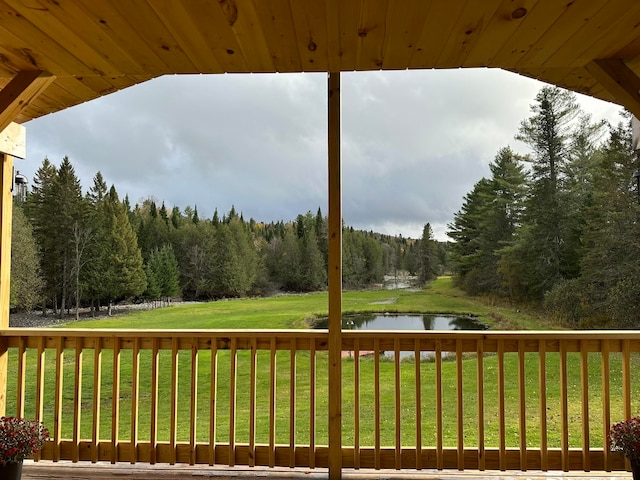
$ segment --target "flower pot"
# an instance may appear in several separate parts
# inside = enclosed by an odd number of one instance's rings
[[[22,471],[23,462],[22,461],[15,463],[8,463],[0,465],[0,479],[5,480],[20,480]]]

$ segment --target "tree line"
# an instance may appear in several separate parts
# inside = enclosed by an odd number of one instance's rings
[[[638,159],[632,147],[630,117],[614,126],[593,119],[579,108],[573,93],[554,87],[543,87],[531,106],[531,116],[520,123],[516,138],[530,147],[531,153],[524,156],[517,155],[508,147],[499,150],[490,167],[490,178],[482,178],[464,198],[463,204],[450,225],[448,234],[454,242],[450,248],[450,260],[458,284],[469,293],[496,295],[544,306],[549,314],[563,324],[584,327],[596,326],[637,327],[640,323],[640,216],[638,184]]]
[[[37,306],[44,310],[51,309],[60,315],[89,305],[94,310],[124,299],[158,301],[178,297],[195,300],[270,294],[277,291],[306,292],[325,289],[327,284],[327,220],[319,207],[316,213],[299,214],[294,220],[265,223],[245,218],[234,207],[220,217],[217,208],[211,218],[201,218],[196,207],[168,207],[149,198],[132,207],[127,196],[121,199],[114,186],[108,187],[100,171],[94,176],[92,186],[84,193],[70,160],[65,156],[58,168],[46,158],[36,173],[29,193],[24,201],[14,202],[11,303],[13,309],[30,310]],[[445,271],[447,259],[446,243],[434,241],[430,225],[426,223],[422,238],[412,239],[343,227],[343,284],[345,288],[368,288],[383,282],[385,274],[403,271],[417,276],[424,282]]]

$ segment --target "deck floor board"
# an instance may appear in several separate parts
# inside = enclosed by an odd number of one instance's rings
[[[87,479],[98,480],[148,480],[157,479],[226,480],[243,479],[259,477],[267,480],[294,479],[324,480],[328,478],[326,469],[309,469],[299,468],[295,469],[279,468],[273,469],[263,468],[210,466],[128,464],[88,463],[53,462],[47,461],[36,462],[26,461],[23,467],[22,480],[83,480]],[[383,480],[529,480],[584,480],[588,479],[607,480],[618,480],[632,476],[629,472],[575,472],[507,471],[503,472],[487,471],[439,471],[435,470],[405,471],[345,470],[342,478],[346,480],[362,480],[366,479]]]

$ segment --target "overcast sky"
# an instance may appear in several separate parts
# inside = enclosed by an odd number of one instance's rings
[[[92,185],[93,176],[100,170],[109,185],[114,184],[121,197],[128,193],[132,205],[150,197],[171,207],[197,206],[200,218],[211,217],[216,206],[221,215],[233,206],[247,218],[263,221],[293,220],[298,213],[327,211],[327,127],[326,74],[281,74],[265,75],[166,76],[27,123],[27,160],[16,160],[16,168],[31,180],[45,156],[57,165],[64,156],[69,156],[85,191]],[[423,224],[430,222],[438,239],[446,240],[446,226],[461,207],[463,197],[481,177],[489,174],[488,166],[499,149],[506,146],[525,154],[528,148],[513,139],[521,121],[530,115],[530,106],[543,83],[500,70],[457,70],[342,73],[343,130],[343,214],[346,224],[358,228],[415,238],[421,235]],[[579,95],[579,103],[595,118],[618,123],[620,107]]]

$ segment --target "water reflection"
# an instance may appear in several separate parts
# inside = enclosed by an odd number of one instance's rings
[[[469,316],[463,316],[436,314],[379,314],[381,313],[369,314],[366,313],[362,314],[351,314],[343,316],[342,325],[342,330],[483,330],[488,327],[474,318]],[[321,318],[316,324],[316,328],[327,328],[328,322],[328,318]]]
[[[438,330],[442,331],[465,330],[485,330],[489,327],[470,316],[464,316],[437,314],[382,314],[378,313],[372,314],[362,313],[364,314],[355,314],[343,315],[342,328],[343,330]],[[325,316],[316,323],[316,328],[327,328],[328,320]],[[433,358],[435,352],[421,352],[421,360],[428,360]],[[401,351],[400,358],[414,358],[414,352]],[[394,352],[379,352],[384,358],[394,358]],[[455,358],[455,353],[442,352],[442,356]],[[374,352],[361,351],[359,355],[370,355]],[[343,352],[343,356],[352,356],[354,352]]]

